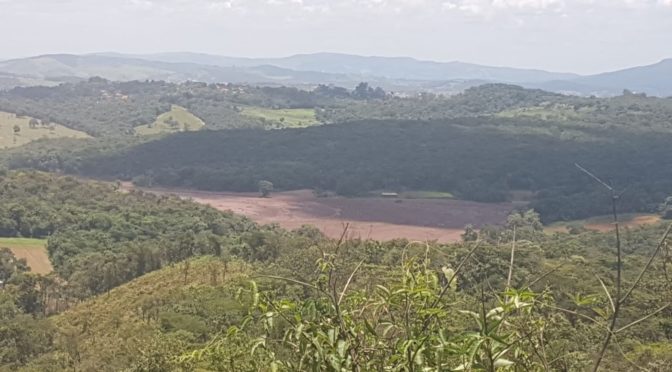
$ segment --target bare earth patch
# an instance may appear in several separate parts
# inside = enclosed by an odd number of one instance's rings
[[[26,260],[31,272],[44,275],[48,274],[54,270],[50,262],[45,247],[10,247],[10,249],[16,257],[20,259],[23,258]]]
[[[188,190],[153,188],[144,191],[160,194],[173,194],[221,209],[244,215],[261,224],[276,223],[287,229],[295,229],[307,224],[315,226],[328,236],[336,238],[342,234],[345,224],[349,224],[349,232],[352,238],[369,238],[379,240],[389,240],[399,238],[405,238],[411,240],[449,242],[459,241],[466,225],[471,224],[477,227],[490,224],[494,225],[503,223],[514,206],[509,203],[491,204],[454,200],[407,199],[401,200],[382,198],[348,198],[338,197],[318,198],[309,190],[304,190],[273,193],[271,198],[261,198],[255,193],[207,192]]]

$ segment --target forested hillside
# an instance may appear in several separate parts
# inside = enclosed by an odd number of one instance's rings
[[[95,78],[87,81],[74,84],[63,84],[56,87],[37,87],[17,88],[0,94],[0,110],[34,117],[45,121],[62,123],[71,128],[84,131],[96,137],[123,136],[131,136],[136,134],[134,128],[153,123],[159,116],[171,110],[171,104],[183,107],[205,122],[207,129],[220,129],[250,127],[264,128],[264,121],[239,114],[242,106],[283,107],[292,108],[296,106],[301,107],[301,97],[309,95],[295,88],[260,88],[222,84],[223,85],[208,85],[200,83],[173,84],[162,82],[137,82],[117,83]]]
[[[609,209],[596,194],[596,185],[573,164],[580,163],[627,192],[624,198],[625,211],[655,211],[671,192],[672,178],[666,155],[672,129],[672,100],[625,92],[622,96],[607,99],[575,97],[499,84],[476,87],[454,96],[422,95],[402,98],[363,83],[353,90],[321,85],[310,92],[293,88],[254,87],[222,84],[142,82],[116,83],[94,78],[86,82],[49,88],[19,88],[0,94],[0,109],[59,123],[91,133],[99,138],[83,141],[70,140],[40,141],[3,155],[9,167],[38,169],[114,179],[135,180],[144,185],[180,186],[209,190],[255,191],[260,180],[270,180],[280,189],[308,188],[334,191],[343,195],[359,195],[378,190],[433,190],[453,193],[461,198],[480,201],[504,201],[521,190],[532,195],[533,205],[546,221],[573,219],[606,213]],[[139,136],[200,129],[210,131],[159,138]],[[273,128],[303,127],[316,124],[330,124],[298,130],[264,131]],[[238,129],[233,131],[211,131],[216,129]]]
[[[49,253],[57,272],[46,276],[31,274],[23,261],[0,249],[0,369],[31,371],[95,370],[100,371],[139,371],[378,370],[384,366],[404,371],[460,369],[493,371],[522,370],[581,370],[595,366],[611,371],[628,371],[637,366],[653,371],[667,371],[672,365],[669,260],[666,244],[671,229],[663,225],[621,230],[617,236],[573,229],[571,234],[546,234],[535,212],[513,212],[504,226],[465,231],[462,243],[446,245],[403,241],[329,240],[309,226],[290,233],[271,227],[259,227],[243,219],[186,201],[140,193],[122,193],[112,184],[94,183],[40,173],[9,172],[1,177],[3,236],[49,236]]]
[[[644,131],[671,131],[672,99],[657,98],[626,92],[621,96],[610,98],[592,98],[568,96],[502,84],[490,84],[468,89],[463,93],[452,96],[435,95],[427,93],[409,96],[399,95],[362,83],[353,90],[332,86],[320,85],[311,90],[283,87],[258,87],[229,84],[142,82],[110,82],[96,77],[84,82],[48,87],[17,88],[0,94],[0,110],[53,123],[59,123],[97,137],[137,136],[136,128],[153,123],[161,115],[169,112],[172,105],[180,106],[204,122],[206,129],[259,128],[276,128],[291,127],[293,117],[299,114],[317,123],[331,124],[360,120],[435,120],[453,118],[486,116],[522,118],[528,117],[561,122],[570,128],[576,125],[604,127],[623,127]]]
[[[640,127],[620,128],[607,124],[600,126],[525,118],[505,119],[472,118],[427,122],[395,121],[371,121],[279,131],[261,131],[249,130],[185,133],[135,145],[108,143],[104,146],[91,144],[79,149],[75,140],[58,143],[37,143],[12,154],[7,162],[14,168],[28,167],[111,179],[135,180],[143,186],[156,185],[215,190],[256,191],[259,180],[270,180],[276,188],[285,190],[306,188],[335,191],[343,195],[361,195],[374,190],[432,190],[449,192],[463,199],[494,202],[508,200],[517,191],[526,191],[532,194],[532,207],[541,213],[545,221],[568,220],[608,213],[610,208],[597,183],[574,165],[579,164],[612,183],[619,190],[628,190],[622,197],[624,211],[655,211],[672,191],[672,159],[668,155],[672,134],[642,131]]]

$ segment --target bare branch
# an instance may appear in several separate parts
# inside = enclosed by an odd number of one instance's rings
[[[516,227],[514,224],[513,229],[513,237],[511,249],[510,259],[510,263],[507,280],[506,289],[510,289],[511,282],[512,278],[514,264],[514,260],[516,247]]]
[[[614,311],[614,313],[616,309],[615,304],[606,286],[602,280],[598,275],[595,275],[595,276],[600,283],[606,294],[608,298],[611,305],[612,311]]]
[[[666,309],[672,305],[672,303],[668,303],[655,311],[653,313],[649,314],[618,329],[614,331],[614,333],[618,333],[627,329],[654,316],[659,313]]]
[[[353,271],[349,277],[338,299],[338,304],[340,305],[349,285],[350,285],[351,281],[356,273],[364,262],[365,261],[361,261]]]
[[[612,187],[603,181],[598,177],[591,172],[584,168],[580,165],[577,163],[575,163],[575,166],[580,170],[589,176],[612,192],[614,192],[614,191],[613,187]]]
[[[566,263],[563,263],[551,269],[544,273],[536,279],[531,282],[531,283],[522,287],[527,288],[528,288],[532,286],[549,275],[558,270],[566,265]]]
[[[616,292],[615,296],[614,309],[608,331],[601,349],[596,360],[593,368],[593,372],[597,372],[612,338],[620,312],[622,302],[621,297],[622,267],[622,254],[620,233],[617,209],[616,205],[618,199],[612,188],[612,211],[614,223],[614,228],[616,240],[617,263],[616,274]]]

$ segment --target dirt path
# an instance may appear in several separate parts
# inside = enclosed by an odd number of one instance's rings
[[[454,200],[363,198],[348,198],[338,197],[318,198],[310,190],[304,190],[274,193],[271,198],[261,198],[255,193],[207,192],[188,190],[154,188],[142,190],[158,194],[172,194],[191,199],[197,202],[209,205],[221,210],[228,210],[244,215],[261,224],[277,223],[284,228],[293,229],[306,225],[316,226],[327,235],[331,237],[339,237],[345,225],[349,224],[350,236],[380,240],[388,240],[398,238],[405,238],[411,240],[436,240],[440,242],[452,242],[460,240],[460,235],[468,223],[477,226],[503,223],[514,205],[507,203],[491,204]],[[123,185],[126,189],[133,186]]]

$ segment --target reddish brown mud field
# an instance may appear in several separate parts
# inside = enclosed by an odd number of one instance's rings
[[[244,215],[261,224],[276,223],[287,229],[294,229],[306,225],[314,225],[330,237],[337,237],[342,234],[345,224],[349,224],[349,233],[351,237],[368,238],[379,240],[388,240],[398,238],[405,238],[411,240],[436,240],[440,242],[452,242],[460,240],[460,235],[468,223],[477,226],[502,224],[513,207],[510,203],[491,204],[454,200],[363,198],[348,198],[338,197],[318,198],[310,190],[305,190],[273,193],[270,198],[260,198],[257,193],[206,192],[186,190],[153,188],[142,190],[159,194],[172,194],[191,199],[197,202],[209,205],[221,210],[228,210]]]

